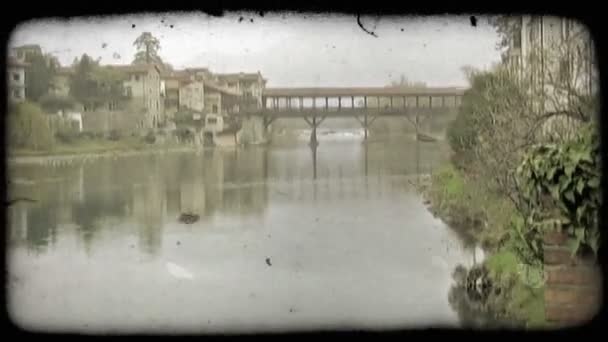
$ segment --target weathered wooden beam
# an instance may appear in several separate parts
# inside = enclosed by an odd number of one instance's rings
[[[364,124],[363,122],[364,128],[364,139],[367,140],[368,136],[368,117],[366,113],[364,116]]]
[[[322,116],[320,120],[316,123],[316,127],[318,127],[326,118],[326,116]]]
[[[370,121],[369,121],[367,125],[370,126],[374,123],[373,122],[380,116],[373,116]]]
[[[303,118],[308,124],[308,125],[312,127],[313,125],[313,124],[307,117],[303,117]]]
[[[410,119],[408,115],[404,116],[401,116],[404,118],[408,120],[412,125],[416,126],[416,123]]]
[[[353,117],[363,126],[361,127],[365,127],[364,121],[362,120],[357,116]]]
[[[265,117],[264,120],[264,124],[266,130],[270,124],[275,121],[277,117]]]

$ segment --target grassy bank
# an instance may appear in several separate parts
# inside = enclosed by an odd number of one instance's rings
[[[544,323],[544,307],[542,281],[542,268],[538,266],[527,266],[520,258],[514,249],[512,222],[518,214],[509,200],[496,194],[490,192],[449,163],[434,171],[430,183],[424,190],[424,195],[430,202],[432,211],[460,234],[466,243],[474,245],[481,245],[488,256],[482,265],[488,270],[494,288],[486,303],[492,307],[502,320],[520,322],[529,327],[541,327]]]

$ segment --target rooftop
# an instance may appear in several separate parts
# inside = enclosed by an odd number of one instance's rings
[[[466,89],[454,87],[434,88],[420,88],[416,89],[397,87],[321,87],[317,88],[310,87],[306,88],[265,88],[262,95],[269,96],[291,96],[296,97],[300,96],[304,97],[323,96],[331,97],[338,96],[428,96],[457,95],[463,95]]]
[[[244,79],[251,80],[257,80],[262,77],[260,72],[254,73],[246,73],[240,72],[242,73],[219,73],[215,74],[218,78],[223,79],[240,80]]]
[[[160,72],[160,68],[157,65],[153,64],[147,64],[143,63],[145,64],[141,64],[119,65],[107,65],[106,67],[121,71],[127,73],[147,73],[152,68],[154,68]]]
[[[215,90],[228,95],[239,96],[241,95],[241,93],[237,91],[221,86],[214,82],[210,80],[204,80],[204,86]]]

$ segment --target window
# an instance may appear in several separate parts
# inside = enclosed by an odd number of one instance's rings
[[[212,104],[212,113],[218,113],[218,107],[215,103],[213,106]]]
[[[136,82],[137,80],[137,83],[140,79],[139,75],[135,75],[134,78]]]
[[[207,124],[217,124],[217,120],[218,121],[216,117],[210,117],[208,118],[207,119]]]
[[[132,97],[132,90],[131,86],[126,86],[125,89],[125,93],[127,97]]]
[[[21,78],[19,73],[13,73],[13,80],[16,81],[20,81]]]
[[[13,97],[17,99],[20,99],[21,97],[20,91],[18,89],[14,89],[16,90],[13,90]]]

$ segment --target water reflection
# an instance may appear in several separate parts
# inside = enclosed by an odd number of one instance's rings
[[[371,325],[398,325],[436,319],[449,325],[455,321],[446,298],[451,282],[450,269],[469,258],[466,251],[449,246],[458,240],[426,211],[422,202],[409,185],[409,180],[444,160],[448,152],[438,145],[417,144],[412,140],[328,141],[325,134],[315,150],[304,144],[207,150],[199,153],[171,153],[102,159],[62,166],[10,165],[11,195],[36,199],[36,203],[21,203],[10,208],[11,245],[16,256],[14,269],[29,276],[28,287],[15,289],[22,317],[56,317],[64,327],[68,316],[55,314],[58,301],[41,298],[54,288],[66,288],[56,300],[68,302],[72,320],[134,326],[149,327],[149,316],[173,326],[200,327],[201,321],[216,320],[227,326],[236,319],[254,326],[268,322],[322,324],[341,317],[348,322],[362,322],[364,312]],[[197,277],[190,283],[176,283],[161,265],[169,261],[184,267]],[[190,225],[178,223],[177,217],[186,211],[200,215],[200,221]],[[47,275],[67,270],[77,275],[49,279]],[[100,307],[95,313],[81,312],[88,304]],[[121,304],[126,295],[134,300]],[[264,261],[272,258],[272,268]],[[291,312],[291,318],[278,319]],[[412,311],[412,306],[426,309]]]
[[[320,146],[310,147],[311,159],[300,158],[305,148],[275,148],[253,147],[225,151],[219,150],[207,150],[202,153],[187,153],[108,158],[62,166],[11,165],[11,179],[16,181],[9,190],[12,195],[37,199],[36,203],[20,203],[9,209],[12,231],[11,239],[14,243],[25,242],[33,250],[42,251],[57,238],[58,227],[74,223],[84,244],[89,249],[100,229],[110,229],[103,222],[128,218],[135,224],[140,248],[148,253],[155,254],[161,245],[163,224],[184,212],[191,212],[200,215],[202,223],[209,222],[217,215],[241,218],[252,216],[261,218],[268,207],[270,196],[276,195],[283,201],[326,201],[350,199],[368,199],[402,191],[405,185],[399,183],[397,175],[427,173],[433,167],[421,168],[420,153],[425,154],[430,166],[441,158],[440,151],[411,141],[396,149],[390,142],[363,143],[348,141],[332,145],[322,141]],[[408,162],[413,153],[415,157],[415,163]],[[360,144],[355,148],[344,144]]]

